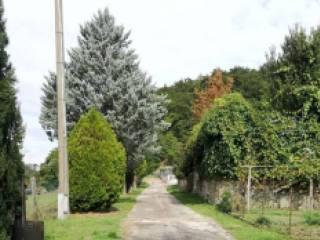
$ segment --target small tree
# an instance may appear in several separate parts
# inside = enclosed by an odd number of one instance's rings
[[[79,121],[75,126],[69,137],[69,152],[70,174],[70,203],[72,211],[107,210],[118,198],[123,189],[126,164],[126,160],[125,151],[121,143],[118,142],[116,136],[109,123],[105,120],[104,116],[95,109],[91,109],[88,113],[81,117]]]

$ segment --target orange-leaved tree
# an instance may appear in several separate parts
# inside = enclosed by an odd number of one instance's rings
[[[209,79],[207,83],[207,87],[203,90],[196,89],[196,95],[192,108],[192,110],[194,117],[197,121],[200,120],[203,115],[206,111],[209,108],[216,98],[219,98],[226,94],[230,93],[233,85],[233,78],[229,77],[225,79],[223,79],[223,75],[221,70],[220,69],[216,69],[213,74]]]

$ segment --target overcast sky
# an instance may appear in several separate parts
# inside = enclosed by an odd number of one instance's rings
[[[288,30],[289,26],[299,23],[307,28],[320,24],[320,3],[316,0],[179,0],[64,0],[65,39],[66,49],[77,45],[77,36],[79,32],[79,24],[89,20],[98,9],[108,7],[118,23],[123,24],[127,30],[132,30],[131,38],[133,45],[140,57],[142,69],[148,72],[157,86],[168,85],[182,78],[189,77],[194,78],[201,74],[207,74],[217,67],[227,69],[235,65],[240,65],[250,67],[258,67],[264,60],[265,53],[271,45],[279,46]],[[57,144],[49,142],[39,124],[41,87],[44,80],[43,76],[50,70],[55,70],[54,13],[54,0],[4,0],[7,28],[10,40],[9,51],[19,82],[17,86],[19,91],[18,95],[26,130],[26,135],[24,143],[24,161],[28,163],[39,163],[43,162],[48,153]]]

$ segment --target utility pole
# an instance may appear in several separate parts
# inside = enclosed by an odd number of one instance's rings
[[[243,168],[248,168],[248,172],[247,187],[247,211],[250,211],[251,207],[251,193],[252,177],[252,169],[255,168],[267,168],[272,166],[263,166],[249,165],[240,166]]]
[[[69,183],[68,170],[67,147],[66,118],[65,88],[65,81],[64,77],[65,70],[64,66],[65,62],[64,55],[63,23],[63,15],[62,0],[55,0],[55,17],[56,39],[56,64],[57,86],[57,92],[58,126],[58,138],[59,160],[59,178],[58,201],[58,219],[62,220],[67,217],[70,211],[69,208]]]

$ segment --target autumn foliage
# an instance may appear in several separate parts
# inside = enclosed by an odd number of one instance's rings
[[[230,93],[233,85],[233,80],[230,76],[225,80],[223,79],[223,75],[221,70],[217,69],[214,73],[209,79],[207,83],[207,86],[205,90],[201,90],[197,89],[196,92],[196,97],[194,102],[192,108],[193,115],[196,120],[199,120],[203,115],[206,110],[213,104],[214,100],[223,96],[226,94]]]

